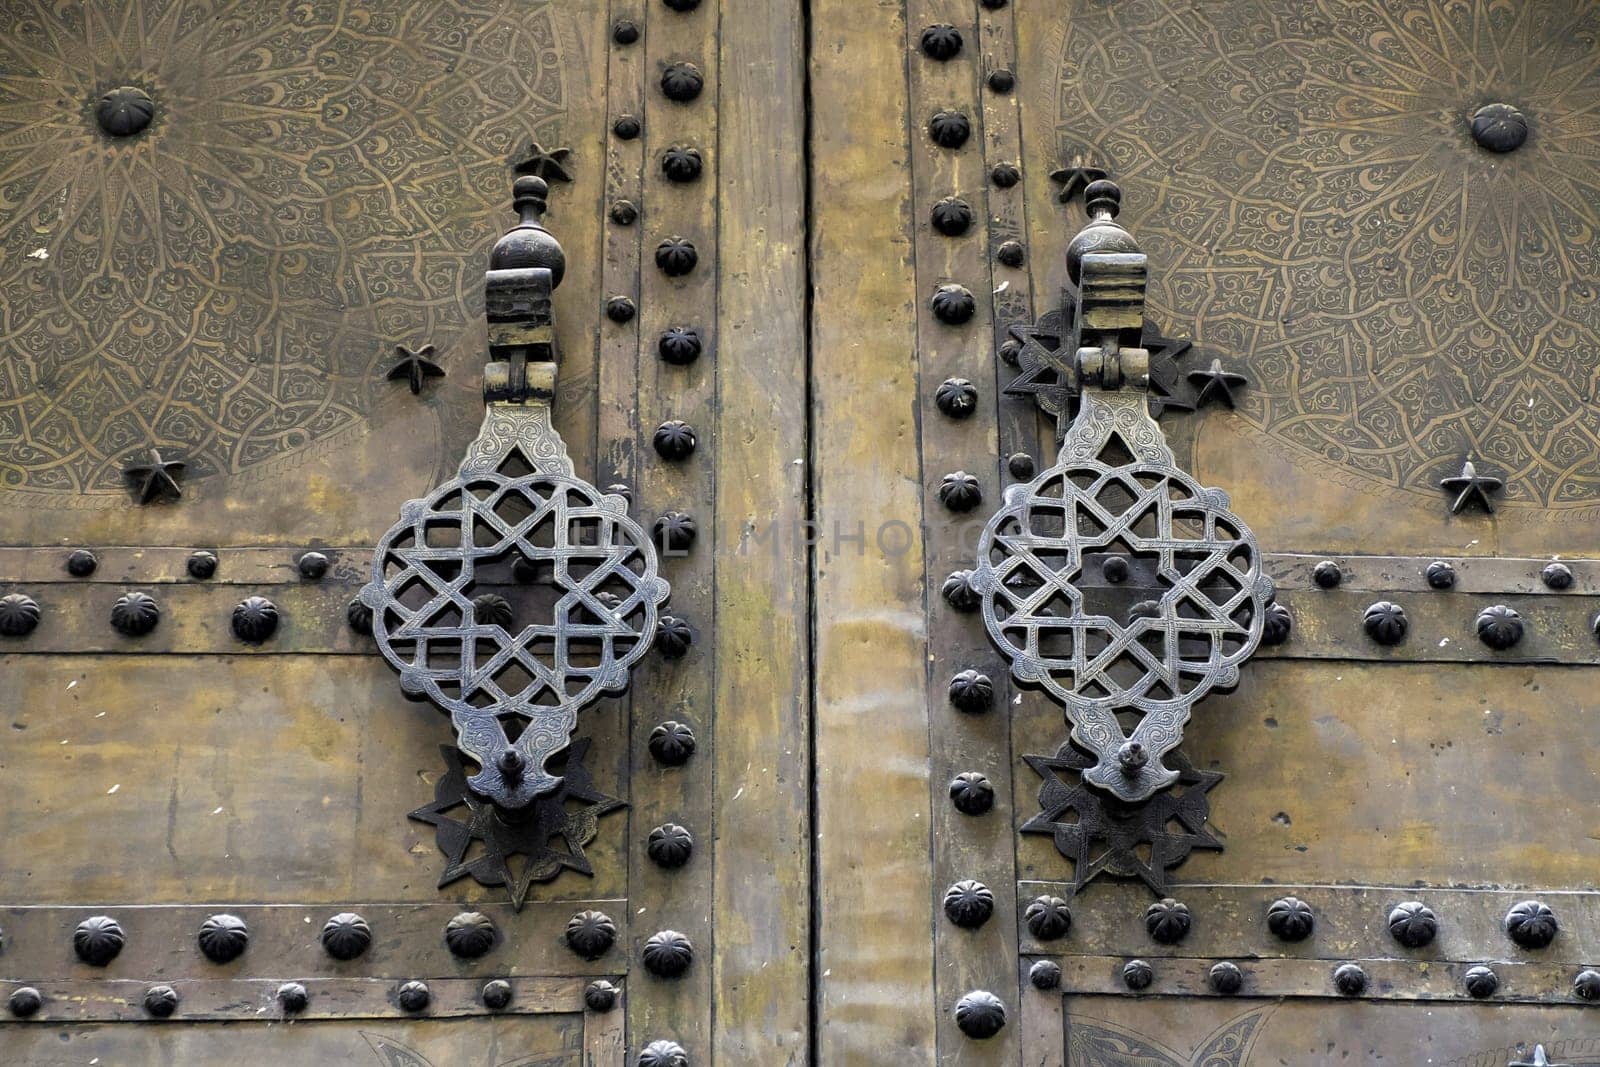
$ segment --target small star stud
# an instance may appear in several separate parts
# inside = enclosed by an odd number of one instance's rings
[[[386,374],[386,380],[407,380],[411,392],[415,395],[420,395],[426,379],[445,376],[445,370],[431,358],[435,352],[434,345],[428,344],[415,349],[405,345],[397,345],[396,349],[401,358]]]
[[[1234,390],[1247,385],[1247,378],[1240,374],[1224,370],[1219,359],[1213,359],[1207,369],[1190,371],[1187,376],[1189,382],[1197,388],[1196,407],[1202,407],[1213,397],[1231,409],[1235,407]]]
[[[1564,1065],[1553,1064],[1549,1059],[1542,1044],[1537,1044],[1530,1060],[1518,1060],[1510,1062],[1509,1067],[1564,1067]]]
[[[573,182],[568,162],[571,153],[569,148],[562,147],[547,151],[536,141],[532,141],[526,158],[514,166],[517,173],[536,176],[548,181]]]
[[[1051,174],[1051,180],[1063,186],[1058,200],[1062,203],[1069,203],[1093,182],[1107,178],[1109,173],[1102,168],[1080,164],[1056,170]]]
[[[152,447],[147,450],[148,462],[129,465],[123,469],[125,477],[137,482],[136,495],[140,504],[146,504],[159,497],[165,496],[175,500],[181,498],[182,491],[178,480],[187,464],[180,460],[165,460],[156,448]]]
[[[1192,340],[1168,337],[1147,323],[1140,343],[1149,352],[1150,376],[1150,405],[1152,415],[1158,417],[1167,411],[1188,412],[1194,410],[1194,406],[1173,392],[1178,376],[1177,362],[1192,348]]]
[[[1489,494],[1501,491],[1503,484],[1501,479],[1479,474],[1470,458],[1464,461],[1460,475],[1441,479],[1440,486],[1448,492],[1457,494],[1449,509],[1453,515],[1459,513],[1471,503],[1477,502],[1487,514],[1493,514],[1495,509]]]

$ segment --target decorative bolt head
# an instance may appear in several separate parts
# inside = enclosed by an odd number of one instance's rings
[[[678,13],[684,13],[692,11],[699,7],[701,0],[664,0],[665,6],[671,10]]]
[[[640,31],[638,26],[632,19],[620,19],[614,23],[612,31],[612,39],[617,45],[627,46],[636,43],[640,38]]]
[[[1403,608],[1398,604],[1387,601],[1379,601],[1369,606],[1364,613],[1363,627],[1367,635],[1378,644],[1388,646],[1396,645],[1403,640],[1408,630],[1408,621]]]
[[[1361,966],[1351,963],[1346,963],[1335,969],[1333,976],[1334,984],[1339,993],[1345,996],[1359,996],[1366,990],[1368,983],[1368,975]]]
[[[247,924],[240,918],[231,914],[222,913],[210,916],[203,923],[198,934],[198,945],[204,955],[215,964],[227,964],[242,955],[248,944],[249,936]]]
[[[74,952],[81,961],[94,966],[105,967],[122,951],[126,939],[120,924],[113,918],[106,916],[94,916],[81,921],[74,931],[73,942]]]
[[[300,575],[304,580],[317,581],[325,576],[329,567],[329,559],[323,552],[309,551],[302,554],[297,561],[297,568]]]
[[[145,593],[134,591],[122,595],[113,606],[110,617],[112,627],[125,636],[138,637],[148,634],[156,627],[160,618],[160,607],[156,600]]]
[[[186,570],[190,577],[199,580],[207,580],[215,575],[218,565],[218,556],[213,552],[206,550],[198,550],[190,554],[186,564]]]
[[[658,619],[655,640],[655,648],[665,658],[673,660],[684,658],[693,643],[693,631],[686,621],[671,615],[663,615]]]
[[[397,993],[397,1003],[402,1010],[409,1013],[418,1013],[426,1009],[431,1002],[431,990],[425,982],[418,980],[411,980],[401,985]]]
[[[1575,976],[1573,982],[1573,994],[1577,998],[1590,1003],[1600,1002],[1600,971],[1592,969],[1583,969]]]
[[[1484,999],[1493,995],[1498,988],[1499,982],[1498,976],[1492,968],[1484,965],[1477,965],[1468,969],[1463,976],[1464,985],[1469,995],[1476,999]]]
[[[941,147],[954,150],[962,147],[971,135],[971,124],[969,118],[960,111],[945,109],[934,114],[928,123],[928,133],[932,140]]]
[[[142,1003],[145,1011],[151,1016],[157,1018],[168,1018],[175,1012],[179,1002],[179,996],[171,986],[162,984],[149,987],[144,995]]]
[[[286,1014],[297,1014],[304,1011],[307,1007],[309,1002],[309,993],[303,984],[295,982],[287,982],[280,985],[276,992],[276,998],[282,1011]]]
[[[995,794],[992,784],[984,774],[973,771],[959,773],[949,784],[949,793],[953,805],[957,811],[970,816],[982,815],[992,809]]]
[[[673,145],[662,154],[661,167],[664,176],[674,183],[688,183],[696,180],[701,176],[703,169],[703,156],[697,148],[687,145]]]
[[[671,326],[661,333],[657,346],[658,354],[663,361],[673,366],[685,366],[693,363],[702,355],[703,343],[700,331],[692,327],[680,326]]]
[[[1035,459],[1030,455],[1022,451],[1011,455],[1008,460],[1008,469],[1012,477],[1019,481],[1027,481],[1032,479],[1036,471]]]
[[[976,410],[978,398],[978,391],[971,381],[961,378],[951,378],[944,381],[937,389],[935,397],[936,405],[943,414],[952,419],[964,419],[970,417]]]
[[[1029,977],[1030,983],[1037,989],[1043,991],[1050,991],[1059,987],[1062,979],[1061,967],[1056,962],[1049,960],[1039,960],[1030,966]]]
[[[1570,568],[1566,564],[1559,562],[1552,562],[1544,567],[1541,573],[1541,578],[1545,586],[1554,591],[1564,591],[1570,589],[1574,583],[1574,576]]]
[[[135,86],[121,86],[108,91],[101,96],[96,105],[95,112],[96,121],[101,130],[109,136],[119,138],[134,136],[147,128],[153,119],[155,107],[152,97],[143,89]]]
[[[372,934],[369,924],[362,916],[356,913],[347,912],[335,914],[325,924],[320,935],[320,940],[325,952],[332,958],[343,961],[350,961],[362,955],[371,944]]]
[[[642,122],[636,115],[626,114],[617,118],[613,125],[613,132],[615,136],[624,141],[636,139],[642,131]]]
[[[1014,74],[1011,70],[1004,68],[997,68],[988,75],[987,84],[990,90],[1000,94],[1009,94],[1015,87],[1016,80]]]
[[[1470,123],[1470,131],[1474,140],[1481,148],[1497,153],[1508,153],[1518,148],[1526,141],[1529,130],[1529,125],[1525,116],[1513,105],[1498,102],[1484,105],[1473,114]]]
[[[661,424],[653,434],[652,443],[655,450],[663,459],[676,462],[687,459],[696,450],[697,438],[693,428],[681,420],[670,420]]]
[[[1298,898],[1290,896],[1275,900],[1269,907],[1267,915],[1268,929],[1279,939],[1286,942],[1300,942],[1312,933],[1315,921],[1312,907]]]
[[[1456,570],[1451,563],[1444,561],[1432,561],[1425,570],[1425,577],[1429,586],[1436,590],[1447,590],[1455,586],[1457,579]]]
[[[1261,641],[1263,645],[1272,646],[1283,644],[1289,637],[1292,631],[1292,617],[1286,606],[1275,601],[1266,608],[1263,624],[1263,631]]]
[[[966,570],[953,572],[945,580],[941,589],[941,595],[954,610],[965,613],[975,611],[981,603],[981,597],[971,582],[971,572]]]
[[[1192,923],[1190,912],[1186,905],[1172,898],[1164,898],[1148,906],[1145,915],[1145,923],[1149,936],[1158,943],[1168,945],[1176,944],[1189,933]]]
[[[1113,555],[1104,558],[1101,564],[1102,577],[1107,581],[1114,584],[1119,584],[1127,580],[1130,575],[1130,567],[1126,557],[1119,555]]]
[[[980,882],[973,880],[961,880],[949,886],[944,896],[943,907],[946,917],[956,926],[967,929],[975,929],[987,922],[992,915],[994,907],[994,898],[991,890]]]
[[[945,325],[954,326],[963,325],[972,319],[976,311],[976,301],[973,295],[966,287],[956,284],[946,284],[938,287],[930,301],[930,307],[936,319]]]
[[[691,727],[681,722],[669,720],[658,725],[653,729],[648,743],[649,751],[655,760],[665,766],[681,766],[692,756],[696,748],[696,739]]]
[[[614,921],[604,913],[593,910],[585,910],[574,915],[566,927],[565,938],[570,949],[584,959],[593,960],[605,954],[614,945],[617,931]]]
[[[621,199],[614,202],[610,210],[610,218],[615,224],[623,226],[631,226],[637,221],[639,214],[637,208],[630,200]]]
[[[259,644],[270,638],[277,628],[279,620],[279,613],[276,605],[265,597],[251,596],[240,602],[233,610],[231,626],[235,636],[246,643]]]
[[[1122,970],[1122,979],[1125,986],[1131,990],[1140,991],[1147,989],[1153,982],[1154,974],[1152,965],[1143,959],[1134,959],[1126,962]]]
[[[685,103],[695,100],[704,88],[704,76],[695,64],[688,62],[677,62],[667,66],[661,75],[660,84],[663,94],[670,100],[680,103]]]
[[[1313,580],[1318,587],[1325,589],[1332,589],[1338,587],[1342,580],[1342,571],[1336,562],[1329,560],[1324,560],[1315,565],[1312,574]]]
[[[1433,941],[1438,929],[1438,921],[1433,911],[1422,902],[1410,901],[1395,906],[1389,913],[1387,922],[1391,936],[1402,946],[1413,949],[1422,947]]]
[[[497,930],[492,920],[481,912],[471,911],[457,914],[447,923],[445,934],[446,945],[455,957],[467,959],[479,958],[491,950],[497,939]]]
[[[66,568],[71,577],[84,578],[91,576],[97,568],[98,564],[97,555],[88,549],[78,549],[70,553],[66,562]]]
[[[988,676],[972,669],[966,669],[956,674],[951,680],[948,689],[949,702],[959,710],[971,714],[984,712],[992,705],[994,690],[992,681]]]
[[[1223,995],[1232,995],[1239,992],[1243,984],[1243,973],[1237,965],[1229,961],[1221,961],[1212,966],[1208,975],[1208,982],[1214,991]]]
[[[687,1054],[683,1048],[675,1042],[664,1040],[650,1042],[642,1051],[637,1060],[637,1067],[688,1067],[689,1063]]]
[[[660,516],[653,525],[654,541],[664,555],[681,555],[688,552],[696,540],[697,532],[697,524],[691,515],[675,511],[669,511]]]
[[[944,62],[954,58],[961,52],[963,44],[962,34],[951,24],[936,24],[923,29],[920,39],[920,45],[923,53],[933,60]]]
[[[628,323],[636,316],[637,310],[635,302],[630,298],[624,295],[615,295],[608,299],[605,306],[605,314],[610,321],[619,325]]]
[[[657,247],[654,258],[657,266],[668,277],[682,277],[692,272],[698,262],[698,255],[696,247],[693,242],[680,236],[672,236],[662,241]]]
[[[1024,920],[1029,932],[1038,940],[1055,940],[1065,936],[1070,929],[1072,921],[1070,909],[1067,901],[1057,896],[1041,895],[1030,902],[1025,909]]]
[[[946,197],[935,203],[930,213],[930,220],[933,228],[943,235],[949,237],[957,237],[965,234],[969,229],[973,220],[973,210],[967,202],[957,197]]]
[[[1012,367],[1020,366],[1020,355],[1022,348],[1021,343],[1014,338],[1010,338],[1000,344],[997,349],[997,356],[1005,364]]]
[[[346,618],[347,624],[352,631],[363,636],[370,636],[372,631],[374,612],[358,596],[351,599],[346,608]]]
[[[618,995],[617,989],[611,982],[604,980],[596,980],[587,985],[584,996],[587,1009],[596,1013],[605,1013],[614,1009]]]
[[[509,982],[503,979],[495,979],[485,983],[480,992],[480,998],[487,1009],[494,1011],[500,1011],[508,1007],[513,998],[513,989]]]
[[[1509,937],[1524,949],[1536,950],[1545,948],[1554,940],[1559,930],[1557,919],[1552,909],[1541,901],[1529,900],[1515,904],[1508,912],[1504,920],[1504,927]]]
[[[973,510],[982,502],[982,490],[976,476],[964,471],[956,471],[943,476],[938,493],[941,503],[952,512],[965,513]]]
[[[991,1038],[1003,1030],[1006,1020],[1006,1010],[1002,1000],[988,991],[976,990],[963,995],[957,1002],[954,1013],[958,1027],[967,1037],[979,1040]]]
[[[1497,651],[1507,650],[1519,643],[1524,635],[1524,625],[1520,614],[1511,607],[1504,605],[1493,605],[1480,612],[1476,619],[1475,626],[1479,638],[1486,646]]]
[[[1008,189],[1017,185],[1021,179],[1020,169],[1012,162],[999,162],[992,167],[990,173],[990,180],[997,188]]]
[[[0,598],[0,635],[9,638],[20,638],[28,635],[36,628],[41,617],[41,611],[36,601],[25,594],[11,593]]]
[[[1116,752],[1116,758],[1122,772],[1130,778],[1135,778],[1148,765],[1149,755],[1147,750],[1141,742],[1134,740],[1130,740],[1123,743]]]
[[[42,1006],[43,1002],[42,996],[35,987],[23,986],[13,990],[8,999],[8,1007],[12,1015],[17,1018],[29,1018],[36,1014]]]
[[[491,625],[510,630],[514,624],[514,610],[508,598],[496,593],[482,593],[472,599],[474,620],[479,625]]]
[[[647,939],[641,954],[642,961],[650,973],[661,978],[677,978],[687,971],[693,960],[693,945],[683,933],[672,930],[663,930],[652,935]]]
[[[684,827],[674,823],[667,823],[651,829],[647,841],[647,855],[656,865],[669,869],[679,868],[687,864],[693,852],[694,842],[691,832]]]
[[[1019,241],[1009,240],[1002,243],[997,249],[995,255],[998,262],[1004,266],[1015,269],[1023,266],[1026,257],[1024,247]]]

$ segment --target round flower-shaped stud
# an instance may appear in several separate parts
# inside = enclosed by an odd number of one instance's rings
[[[1403,608],[1398,604],[1388,601],[1378,601],[1369,606],[1364,613],[1363,626],[1366,633],[1372,640],[1381,645],[1390,646],[1397,644],[1404,639],[1408,629],[1408,621]]]
[[[144,636],[154,630],[160,619],[160,607],[154,598],[145,593],[134,591],[122,595],[113,606],[110,617],[112,627],[125,636],[134,637]]]
[[[671,461],[681,461],[689,457],[696,449],[697,438],[693,428],[681,420],[670,420],[661,424],[653,434],[652,443],[655,450],[662,458]]]
[[[993,914],[994,898],[990,889],[980,882],[973,880],[961,880],[949,886],[944,896],[943,907],[946,917],[956,926],[968,929],[975,929],[982,926]]]
[[[233,632],[238,639],[247,643],[259,644],[271,637],[276,630],[279,622],[279,611],[273,602],[263,596],[249,596],[233,608],[231,623]]]
[[[936,202],[931,210],[930,217],[931,224],[940,234],[950,237],[961,236],[967,232],[973,221],[973,210],[966,201],[957,197],[946,197]]]
[[[1484,999],[1493,995],[1498,990],[1499,980],[1497,974],[1492,968],[1484,965],[1477,965],[1468,969],[1463,976],[1463,983],[1468,994],[1476,999]]]
[[[151,1016],[157,1018],[169,1018],[176,1010],[180,999],[175,989],[168,985],[161,984],[149,987],[144,995],[142,1003],[145,1011]]]
[[[1145,924],[1149,936],[1158,943],[1166,945],[1176,944],[1189,933],[1192,923],[1190,911],[1186,905],[1172,898],[1164,898],[1148,906],[1145,915]]]
[[[309,551],[302,554],[297,561],[297,571],[303,579],[313,581],[319,580],[325,576],[330,566],[329,558],[323,552]]]
[[[649,973],[662,978],[676,978],[685,973],[693,961],[693,947],[688,937],[674,930],[663,930],[652,935],[647,939],[641,954],[642,961]]]
[[[469,911],[456,914],[447,924],[445,931],[445,942],[451,953],[457,957],[469,959],[481,957],[492,949],[497,939],[497,930],[492,920],[481,912]]]
[[[661,164],[662,173],[672,182],[683,183],[695,181],[701,176],[703,168],[703,159],[699,149],[688,145],[673,145],[663,153]]]
[[[1436,590],[1447,590],[1453,588],[1457,580],[1457,574],[1453,565],[1445,561],[1432,561],[1425,570],[1425,579],[1430,587]]]
[[[965,513],[973,510],[982,502],[982,491],[977,477],[965,471],[955,471],[944,476],[937,494],[942,504],[952,512]]]
[[[1334,984],[1339,993],[1345,996],[1359,996],[1366,990],[1368,983],[1368,976],[1364,969],[1358,965],[1351,963],[1346,963],[1335,969],[1333,976]]]
[[[373,609],[364,603],[360,598],[356,597],[351,599],[346,608],[346,620],[351,631],[363,636],[368,636],[372,635],[373,615]]]
[[[66,568],[71,577],[84,578],[91,576],[96,570],[98,566],[98,559],[94,552],[87,549],[78,549],[70,553],[66,561]]]
[[[992,704],[994,692],[992,681],[988,676],[972,669],[966,669],[956,674],[951,680],[948,689],[949,702],[959,710],[971,714],[980,713],[987,710]]]
[[[100,97],[95,107],[95,117],[97,124],[104,133],[115,138],[131,137],[145,130],[151,124],[155,111],[154,101],[147,91],[137,86],[122,86],[108,90]]]
[[[1008,460],[1008,469],[1012,477],[1020,481],[1031,480],[1036,472],[1036,465],[1033,457],[1026,452],[1019,452],[1011,455]]]
[[[1222,961],[1213,965],[1208,974],[1208,982],[1214,991],[1223,995],[1232,995],[1238,993],[1243,985],[1243,973],[1237,965],[1229,961]]]
[[[1267,646],[1280,645],[1287,641],[1292,631],[1292,617],[1286,606],[1275,601],[1267,606],[1264,618],[1261,644]]]
[[[637,313],[637,306],[632,299],[624,295],[617,295],[609,298],[605,305],[605,314],[609,320],[620,325],[625,324],[633,320]]]
[[[242,955],[248,945],[249,935],[247,923],[236,915],[221,913],[208,917],[202,924],[197,937],[198,946],[204,955],[215,964],[227,964]]]
[[[658,652],[667,659],[679,659],[686,655],[693,642],[693,631],[685,620],[669,615],[664,615],[659,619],[655,639],[655,646]]]
[[[1315,922],[1313,910],[1310,905],[1296,897],[1288,896],[1274,901],[1268,908],[1267,917],[1268,928],[1278,939],[1288,942],[1302,941],[1311,934]]]
[[[1504,920],[1504,927],[1509,937],[1517,944],[1526,949],[1536,950],[1546,948],[1556,937],[1559,927],[1555,913],[1548,905],[1535,899],[1516,903],[1508,912]]]
[[[670,720],[658,725],[653,729],[648,743],[649,751],[655,760],[665,766],[680,766],[687,762],[696,750],[696,739],[691,727],[681,722]]]
[[[945,580],[941,588],[941,595],[952,608],[961,612],[973,612],[981,605],[981,597],[972,584],[970,571],[963,570],[951,573]]]
[[[1325,560],[1316,564],[1312,572],[1313,581],[1319,587],[1325,589],[1337,588],[1341,583],[1343,575],[1341,569],[1337,563],[1330,560]]]
[[[1007,366],[1016,367],[1020,366],[1021,344],[1014,338],[1009,338],[998,346],[997,353],[998,358]]]
[[[1126,581],[1130,575],[1130,566],[1125,555],[1111,555],[1104,558],[1101,563],[1101,573],[1105,580],[1113,584],[1119,584]]]
[[[697,524],[691,515],[681,512],[669,511],[660,516],[653,525],[654,539],[658,547],[663,553],[680,555],[687,552],[693,545],[697,535]]]
[[[477,625],[498,626],[506,630],[511,630],[514,622],[514,612],[511,602],[504,596],[494,593],[483,593],[473,598],[471,602],[474,610],[474,619]]]
[[[671,326],[662,333],[658,341],[657,350],[660,357],[666,363],[677,366],[684,366],[694,363],[703,352],[703,342],[700,332],[693,327],[679,326]]]
[[[990,73],[987,79],[987,85],[992,91],[1002,94],[1010,93],[1015,87],[1016,81],[1014,73],[1010,70],[1005,68],[997,68]]]
[[[1484,149],[1498,153],[1508,153],[1518,148],[1527,140],[1529,125],[1526,118],[1520,110],[1512,105],[1500,102],[1485,104],[1473,114],[1470,124],[1470,132],[1475,142]]]
[[[1013,269],[1020,268],[1025,263],[1025,252],[1024,247],[1019,241],[1009,240],[1002,243],[995,251],[995,259],[1002,265]]]
[[[276,992],[276,999],[282,1011],[286,1014],[292,1015],[301,1013],[306,1009],[309,1003],[309,995],[305,986],[297,982],[287,982],[280,985]]]
[[[1585,968],[1574,977],[1572,986],[1574,996],[1581,1000],[1591,1003],[1600,1002],[1600,971]]]
[[[1154,975],[1153,968],[1147,961],[1140,959],[1134,959],[1126,962],[1122,970],[1122,981],[1127,988],[1134,991],[1141,991],[1150,987],[1153,982]]]
[[[961,52],[963,44],[962,34],[951,24],[933,24],[923,30],[920,39],[920,45],[923,53],[933,60],[943,62],[952,59]]]
[[[1070,909],[1066,900],[1057,896],[1043,895],[1032,900],[1025,909],[1024,920],[1029,932],[1038,940],[1054,940],[1065,936],[1070,929],[1072,921]]]
[[[38,1012],[43,1004],[43,998],[35,987],[23,986],[13,990],[8,999],[8,1009],[15,1018],[30,1018]]]
[[[1006,1010],[1002,1001],[992,993],[980,989],[964,994],[957,1002],[954,1013],[958,1028],[968,1037],[980,1040],[992,1038],[1004,1028],[1006,1021]]]
[[[698,262],[698,252],[693,242],[681,236],[671,236],[659,243],[655,252],[655,262],[658,268],[669,277],[682,277],[693,271]]]
[[[13,593],[0,597],[0,635],[9,638],[20,638],[28,635],[36,628],[41,617],[41,612],[36,600],[24,594]]]
[[[698,97],[704,88],[704,76],[695,64],[688,62],[677,62],[667,66],[661,75],[660,84],[663,94],[673,102],[686,103]]]
[[[199,580],[207,580],[215,575],[218,564],[218,558],[215,553],[207,550],[198,550],[191,554],[186,563],[186,569],[190,577]]]
[[[357,913],[346,912],[335,914],[326,922],[319,938],[325,952],[332,958],[343,961],[353,960],[362,955],[371,944],[372,932],[366,920]]]
[[[1056,962],[1049,960],[1040,960],[1031,965],[1029,972],[1029,982],[1037,989],[1043,991],[1053,990],[1059,987],[1062,979],[1061,967]]]
[[[637,1067],[688,1067],[689,1063],[687,1054],[683,1048],[675,1042],[664,1040],[657,1040],[649,1043],[640,1053],[637,1060]]]
[[[971,124],[969,118],[960,111],[946,109],[935,113],[931,118],[928,125],[928,133],[932,140],[941,147],[949,149],[959,149],[967,142],[971,133]]]
[[[941,383],[936,392],[935,399],[938,409],[945,415],[953,419],[962,419],[970,417],[976,410],[978,398],[978,391],[971,381],[961,378],[950,378]]]
[[[1546,587],[1554,591],[1565,591],[1572,587],[1575,579],[1572,571],[1566,564],[1559,562],[1552,562],[1544,567],[1541,573],[1541,580]]]
[[[630,141],[637,138],[642,131],[642,123],[638,116],[625,114],[616,119],[613,125],[613,132],[615,136],[624,141]]]
[[[950,783],[949,792],[953,806],[963,814],[971,816],[981,815],[992,809],[995,795],[993,785],[987,777],[980,772],[968,771],[957,775]]]
[[[408,1013],[418,1013],[423,1011],[431,1004],[431,991],[427,983],[419,980],[406,981],[399,987],[396,997],[399,1008]]]
[[[620,226],[631,226],[638,220],[639,214],[637,207],[630,201],[626,199],[619,199],[612,204],[609,213],[610,220]]]
[[[90,965],[104,967],[117,957],[125,943],[125,935],[119,923],[109,916],[94,916],[81,921],[74,931],[73,940],[74,952],[81,961]]]
[[[618,992],[615,986],[610,982],[602,979],[591,982],[585,987],[585,1004],[588,1010],[597,1013],[605,1013],[613,1010],[617,1002]]]
[[[566,927],[565,938],[570,949],[582,958],[590,960],[596,959],[611,949],[615,942],[617,931],[614,921],[604,913],[594,910],[585,910],[574,915]]]
[[[938,287],[930,301],[930,307],[936,319],[947,325],[956,326],[964,324],[971,320],[976,310],[976,301],[970,290],[958,284],[945,284]]]
[[[1437,934],[1438,921],[1434,912],[1422,902],[1410,901],[1396,905],[1389,913],[1387,922],[1390,934],[1401,945],[1408,948],[1420,948],[1430,943]]]
[[[1478,613],[1475,624],[1477,635],[1486,646],[1497,651],[1507,650],[1519,643],[1524,634],[1523,620],[1516,610],[1506,605],[1493,605]]]
[[[509,982],[503,979],[495,979],[485,983],[480,992],[480,997],[485,1007],[492,1011],[500,1011],[509,1006],[513,998],[513,989]]]
[[[635,43],[640,39],[641,32],[636,22],[631,19],[619,19],[614,24],[612,30],[612,38],[615,43],[626,47]]]
[[[990,180],[997,188],[1008,189],[1017,185],[1021,179],[1020,169],[1012,162],[999,162],[992,167],[990,173]]]
[[[667,823],[651,829],[647,842],[647,855],[656,865],[670,869],[679,868],[687,864],[693,853],[694,841],[692,834],[686,827],[673,823]]]

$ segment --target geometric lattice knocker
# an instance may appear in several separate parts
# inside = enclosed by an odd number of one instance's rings
[[[1058,461],[1028,483],[1012,486],[983,531],[972,581],[989,635],[1021,684],[1041,688],[1064,706],[1073,741],[1095,759],[1082,778],[1123,802],[1142,801],[1176,782],[1180,773],[1162,761],[1179,744],[1192,707],[1209,692],[1236,686],[1240,664],[1257,648],[1273,590],[1255,541],[1220,489],[1205,488],[1179,468],[1148,408],[1149,355],[1141,342],[1146,261],[1130,235],[1114,222],[1121,193],[1109,182],[1094,182],[1088,194],[1091,221],[1069,246],[1068,266],[1076,303],[1076,336],[1064,339],[1058,377],[1075,385],[1078,411],[1065,428]]]
[[[485,371],[486,417],[455,478],[402,507],[400,519],[380,541],[361,601],[372,610],[372,634],[410,697],[429,699],[451,715],[460,751],[479,767],[465,784],[504,815],[536,810],[535,800],[557,792],[564,779],[545,764],[570,746],[579,711],[604,695],[626,689],[631,668],[649,649],[668,590],[650,536],[627,513],[628,501],[579,479],[550,418],[557,362],[550,297],[565,268],[561,247],[540,222],[547,192],[543,179],[523,176],[514,186],[521,223],[496,243],[486,281],[491,360]]]

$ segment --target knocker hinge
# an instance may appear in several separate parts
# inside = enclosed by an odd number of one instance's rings
[[[540,221],[547,206],[548,187],[542,179],[525,175],[514,182],[514,204],[521,221],[494,245],[485,282],[485,301],[490,359],[485,369],[483,390],[485,401],[517,402],[540,401],[548,403],[553,399],[558,353],[554,329],[552,297],[564,274],[565,260],[563,249]]]

